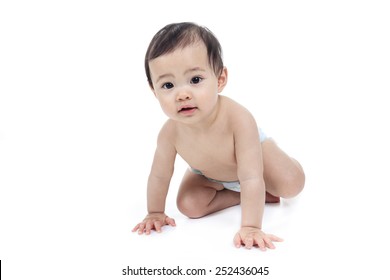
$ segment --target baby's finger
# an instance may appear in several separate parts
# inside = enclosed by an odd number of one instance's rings
[[[253,243],[254,243],[253,237],[247,237],[244,242],[245,246],[247,249],[251,249],[253,247]]]
[[[242,243],[242,241],[240,235],[237,233],[234,238],[233,242],[234,242],[235,247],[240,248]]]
[[[150,234],[153,227],[153,223],[149,222],[146,223],[145,231],[146,235],[149,235]]]
[[[275,249],[275,246],[272,241],[269,237],[264,237],[264,240],[263,238],[266,247],[268,247],[270,249]]]
[[[266,250],[266,246],[264,241],[262,237],[255,237],[255,241],[258,246],[260,250],[264,251]]]
[[[161,232],[161,228],[162,226],[160,221],[155,221],[154,224],[155,229],[157,232]]]
[[[165,221],[168,225],[175,226],[176,226],[175,220],[174,219],[167,216],[165,220]]]
[[[276,242],[282,242],[283,240],[283,239],[277,236],[270,234],[268,235],[267,235],[270,240]]]
[[[140,223],[138,229],[138,234],[143,234],[145,227],[145,223]]]
[[[137,231],[140,225],[141,224],[137,224],[132,230],[132,232],[133,232]]]

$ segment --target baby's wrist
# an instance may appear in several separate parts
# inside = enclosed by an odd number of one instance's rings
[[[165,212],[163,211],[148,211],[148,215],[152,215],[163,214],[165,215]]]
[[[252,225],[246,224],[244,225],[245,224],[241,225],[241,228],[252,228],[261,230],[261,226],[259,225]]]

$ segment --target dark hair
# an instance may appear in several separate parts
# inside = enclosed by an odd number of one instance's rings
[[[220,43],[212,32],[206,28],[190,22],[184,22],[180,23],[174,23],[166,26],[156,33],[150,43],[145,56],[145,69],[147,78],[150,86],[153,88],[149,65],[150,60],[152,60],[160,56],[174,51],[178,48],[183,48],[199,41],[203,42],[206,45],[209,62],[215,73],[218,77],[222,72],[223,68],[222,51]]]

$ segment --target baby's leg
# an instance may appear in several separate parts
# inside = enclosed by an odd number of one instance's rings
[[[196,174],[188,170],[187,170],[184,176],[178,193],[177,202],[178,209],[185,215],[191,218],[198,218],[232,206],[240,204],[240,193],[224,189],[222,184],[210,181],[202,175]]]
[[[271,194],[267,191],[266,190],[265,201],[267,203],[279,203],[280,201],[280,197],[276,196],[275,196]]]
[[[262,144],[263,161],[264,171],[264,178],[267,192],[272,195],[277,197],[290,198],[295,196],[303,190],[305,179],[304,172],[300,164],[294,159],[288,156],[285,152],[280,149],[272,139],[267,139]]]

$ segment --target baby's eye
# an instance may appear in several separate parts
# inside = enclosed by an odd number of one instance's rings
[[[162,88],[166,89],[170,89],[173,88],[173,84],[169,82],[168,83],[164,83],[162,86]]]
[[[194,76],[191,80],[192,85],[193,84],[197,84],[201,82],[202,80],[202,78],[197,76],[195,78]]]

